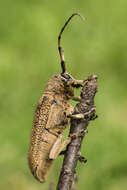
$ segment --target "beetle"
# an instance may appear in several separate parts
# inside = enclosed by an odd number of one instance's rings
[[[82,86],[84,82],[83,80],[77,80],[73,78],[70,74],[66,72],[66,70],[63,50],[61,46],[61,37],[64,30],[67,25],[74,15],[82,16],[78,13],[73,13],[68,19],[62,28],[58,37],[58,47],[61,63],[62,72],[54,75],[50,78],[46,86],[45,90],[43,94],[38,101],[35,113],[33,125],[31,135],[28,156],[28,161],[30,169],[35,178],[39,181],[43,183],[50,168],[53,162],[64,148],[64,147],[68,145],[72,138],[68,137],[63,143],[61,140],[65,129],[68,124],[70,119],[68,116],[72,114],[74,109],[68,100],[71,99],[75,100],[79,100],[79,98],[74,97],[74,88],[78,88]]]

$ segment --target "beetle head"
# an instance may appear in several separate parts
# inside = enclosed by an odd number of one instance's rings
[[[78,88],[82,86],[82,82],[84,81],[80,80],[77,80],[72,77],[69,73],[65,72],[66,73],[60,73],[55,75],[51,77],[47,85],[46,90],[47,91],[50,93],[57,95],[63,96],[67,99],[71,99],[74,95],[74,88]]]

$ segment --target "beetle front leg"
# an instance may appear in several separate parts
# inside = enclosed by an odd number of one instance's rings
[[[74,88],[78,88],[83,86],[85,82],[84,80],[76,80],[74,79],[72,83],[72,85]]]

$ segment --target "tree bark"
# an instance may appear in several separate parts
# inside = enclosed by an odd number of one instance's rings
[[[77,114],[84,116],[84,119],[76,119],[72,117],[71,120],[71,125],[70,129],[69,136],[72,137],[71,143],[67,146],[67,149],[64,158],[63,164],[60,175],[58,183],[56,190],[70,190],[72,186],[74,179],[75,170],[77,165],[78,160],[85,162],[85,160],[84,158],[80,156],[80,151],[82,142],[84,137],[87,132],[87,128],[90,120],[94,120],[97,116],[96,114],[95,116],[96,109],[94,105],[94,98],[98,88],[97,83],[97,76],[93,75],[91,75],[85,80],[86,82],[82,89],[80,96],[81,98],[80,102],[77,104],[75,108],[72,116],[74,116]]]

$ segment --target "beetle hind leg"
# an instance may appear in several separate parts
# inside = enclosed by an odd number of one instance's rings
[[[62,151],[71,141],[71,137],[66,137],[68,138],[63,141],[65,142],[62,142],[62,139],[63,135],[60,135],[54,144],[49,154],[49,158],[52,159],[56,159],[58,156]]]

